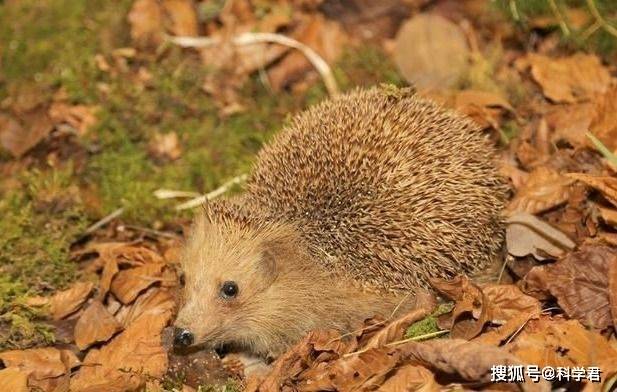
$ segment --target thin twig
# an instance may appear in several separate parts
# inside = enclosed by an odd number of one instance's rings
[[[594,0],[586,0],[587,4],[590,11],[596,20],[602,27],[607,32],[617,38],[617,29],[608,23],[602,16],[596,6]]]
[[[553,13],[557,19],[560,27],[564,36],[568,37],[570,35],[570,31],[566,22],[558,8],[554,0],[548,0],[548,2]]]
[[[261,43],[274,43],[290,47],[298,50],[302,52],[320,74],[330,95],[336,95],[339,91],[337,84],[330,67],[322,57],[310,47],[296,40],[280,34],[272,33],[249,33],[251,32],[237,35],[231,39],[232,44],[240,46]],[[168,41],[185,48],[201,48],[210,47],[222,43],[223,39],[216,37],[166,36]]]
[[[200,196],[199,192],[188,191],[184,191],[164,189],[159,189],[154,192],[154,196],[159,199],[183,198],[192,198]]]
[[[441,336],[451,331],[449,330],[441,330],[434,332],[430,333],[409,338],[401,340],[388,343],[383,346],[386,347],[391,347],[403,344],[414,341],[426,340],[431,338]],[[353,352],[345,354],[341,357],[345,358],[351,356],[360,354],[368,351],[375,347],[367,348]]]
[[[183,237],[179,235],[171,232],[165,232],[158,230],[153,229],[139,226],[131,225],[125,225],[125,228],[136,231],[138,231],[155,236],[168,238],[173,239],[180,239]]]
[[[94,232],[107,224],[124,213],[124,208],[119,208],[100,220],[88,227],[81,236],[82,238]]]
[[[181,210],[193,208],[198,206],[221,195],[229,190],[233,185],[242,183],[246,180],[248,176],[246,174],[242,174],[231,179],[223,184],[218,188],[204,195],[197,197],[179,205],[174,208],[177,210]]]

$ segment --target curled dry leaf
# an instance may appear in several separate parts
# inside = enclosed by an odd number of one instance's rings
[[[434,371],[444,373],[453,376],[457,376],[467,381],[484,382],[489,382],[491,377],[491,367],[496,364],[505,365],[518,365],[524,363],[504,349],[459,339],[437,339],[420,343],[411,341],[401,348],[401,357],[405,360],[420,364]]]
[[[541,311],[541,304],[534,298],[526,295],[513,285],[504,285],[490,284],[481,288],[474,284],[466,276],[460,276],[449,281],[441,280],[433,280],[432,284],[439,291],[456,302],[455,307],[451,310],[450,323],[451,337],[462,337],[469,339],[476,337],[486,328],[488,323],[500,326],[496,329],[491,328],[488,332],[481,334],[478,341],[497,345],[507,338],[529,319],[538,316]]]
[[[613,84],[607,92],[596,100],[595,103],[596,114],[590,125],[590,129],[591,133],[601,140],[604,145],[611,151],[617,151],[617,84]],[[587,144],[591,147],[592,143]]]
[[[157,0],[136,0],[133,4],[127,18],[130,26],[130,34],[133,41],[139,46],[154,46],[162,43],[162,34],[163,12]]]
[[[407,364],[394,370],[393,375],[389,378],[380,386],[379,391],[384,392],[399,392],[406,391],[429,392],[437,392],[441,390],[440,386],[435,380],[433,373],[424,367],[411,364]]]
[[[470,53],[464,33],[459,26],[441,16],[432,14],[418,14],[403,24],[397,34],[395,47],[394,58],[397,66],[402,74],[409,83],[416,86],[420,89],[431,90],[439,90],[447,88],[458,82],[468,69]]]
[[[164,315],[171,318],[175,305],[174,299],[170,291],[167,289],[156,287],[151,287],[142,294],[138,296],[133,304],[122,307],[115,315],[115,317],[125,328],[142,317]]]
[[[163,0],[162,3],[163,8],[171,23],[169,29],[172,34],[180,36],[196,36],[198,33],[198,24],[196,11],[192,0]]]
[[[483,128],[499,128],[500,119],[504,111],[514,112],[514,110],[507,100],[502,96],[496,93],[486,91],[472,90],[464,90],[457,93],[454,99],[454,106],[457,110],[471,118]]]
[[[20,115],[19,119],[0,112],[0,145],[10,153],[13,157],[18,158],[22,156],[46,137],[53,130],[53,123],[47,113],[47,109],[41,106],[29,112]]]
[[[543,317],[537,320],[531,320],[510,344],[505,346],[509,351],[522,360],[542,366],[600,366],[604,372],[616,367],[617,352],[602,335],[586,330],[577,320],[566,320],[559,318]]]
[[[610,83],[610,73],[601,63],[597,56],[578,53],[572,56],[558,59],[553,59],[539,54],[530,54],[527,59],[531,67],[531,73],[533,78],[541,87],[545,96],[555,102],[572,103],[592,98],[596,93],[605,93]]]
[[[521,257],[529,255],[533,255],[537,260],[543,260],[549,257],[556,258],[564,254],[565,252],[574,248],[575,243],[567,236],[547,223],[530,214],[524,213],[517,213],[507,219],[506,238],[506,242],[508,251],[512,256]]]
[[[70,372],[70,370],[80,365],[80,362],[72,352],[68,350],[61,350],[54,348],[40,348],[34,349],[7,351],[0,353],[0,361],[8,368],[18,369],[22,373],[27,375],[29,385],[34,386],[45,387],[51,382],[55,381],[60,377]]]
[[[426,317],[431,309],[423,308],[425,309],[416,309],[410,312],[406,315],[389,323],[383,328],[373,335],[367,342],[364,347],[365,349],[382,347],[389,343],[402,338],[404,333],[411,324]]]
[[[585,325],[595,328],[602,329],[612,325],[614,316],[611,312],[611,307],[616,305],[609,302],[613,291],[617,291],[617,287],[610,287],[609,278],[617,268],[617,251],[610,247],[584,245],[580,250],[572,252],[554,264],[534,267],[525,277],[522,283],[523,290],[530,293],[546,291],[556,298],[560,307],[564,310],[569,317],[577,319]]]
[[[120,392],[137,389],[144,384],[147,379],[160,377],[164,374],[167,367],[167,355],[161,343],[161,332],[169,320],[169,316],[165,314],[160,314],[140,318],[109,343],[100,349],[93,349],[89,350],[80,369],[71,379],[71,390],[81,391]]]
[[[617,210],[615,209],[611,209],[603,208],[599,207],[598,209],[600,213],[601,218],[608,224],[614,226],[612,227],[617,227]]]
[[[77,311],[80,307],[88,298],[94,287],[94,284],[90,282],[77,282],[68,289],[57,292],[50,297],[34,297],[29,299],[27,303],[32,306],[49,306],[49,310],[51,315],[54,320],[59,320]]]
[[[526,212],[532,214],[536,214],[555,207],[566,202],[569,196],[570,186],[573,182],[572,179],[560,174],[556,171],[545,166],[541,166],[532,171],[524,185],[519,188],[515,196],[510,202],[506,210],[511,213],[518,212]]]
[[[10,367],[0,370],[0,386],[4,391],[19,392],[29,392],[28,383],[28,374],[22,371],[16,367]]]
[[[55,124],[60,124],[64,123],[70,125],[78,134],[80,136],[84,135],[90,127],[96,124],[95,108],[83,105],[71,105],[64,102],[54,102],[49,109],[49,116]]]
[[[78,348],[82,350],[97,342],[104,342],[110,339],[114,334],[122,329],[122,325],[117,321],[99,301],[93,301],[85,310],[77,322],[74,330],[75,342]]]
[[[181,157],[182,152],[179,141],[178,135],[174,132],[170,132],[164,134],[156,133],[148,146],[149,153],[155,160],[163,162],[176,160]]]
[[[581,173],[571,173],[566,175],[575,180],[581,181],[587,185],[596,189],[600,191],[605,198],[609,201],[617,208],[617,178],[608,176],[597,176]]]
[[[123,304],[127,304],[135,300],[139,294],[141,292],[160,280],[165,264],[152,263],[141,266],[120,271],[113,279],[111,285],[111,291]]]

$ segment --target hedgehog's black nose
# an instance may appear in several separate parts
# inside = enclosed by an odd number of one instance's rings
[[[188,329],[178,328],[174,328],[174,337],[173,344],[175,348],[184,348],[188,347],[193,344],[194,340],[194,336]]]

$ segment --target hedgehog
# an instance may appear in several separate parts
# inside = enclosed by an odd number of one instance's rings
[[[419,96],[412,88],[379,87],[360,89],[326,100],[299,114],[259,152],[243,194],[230,199],[209,202],[197,216],[183,252],[184,294],[174,327],[174,347],[223,347],[263,358],[274,359],[313,329],[332,329],[347,333],[373,315],[389,316],[404,302],[429,286],[429,279],[478,273],[495,261],[504,241],[501,214],[508,191],[496,167],[496,151],[489,139],[472,121]]]

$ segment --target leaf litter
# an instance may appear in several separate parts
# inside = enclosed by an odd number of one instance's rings
[[[182,354],[171,351],[169,327],[178,304],[177,243],[169,246],[161,241],[101,235],[101,228],[73,253],[86,278],[59,292],[29,298],[23,305],[46,312],[51,325],[70,330],[67,338],[48,347],[0,352],[0,384],[7,390],[94,391],[162,390],[171,377],[182,390],[198,388],[215,378],[234,377],[249,391],[306,391],[494,389],[490,381],[492,365],[600,366],[604,388],[617,376],[617,173],[606,158],[617,151],[616,71],[597,55],[556,48],[551,32],[532,48],[513,45],[517,32],[489,20],[474,20],[473,3],[454,6],[448,1],[407,1],[403,19],[383,30],[397,33],[374,37],[377,45],[390,54],[403,78],[417,85],[421,92],[470,117],[492,139],[502,144],[502,170],[513,185],[507,212],[506,248],[499,277],[487,284],[463,275],[431,282],[441,301],[452,305],[449,311],[433,317],[436,302],[418,302],[418,309],[390,320],[374,316],[352,333],[343,335],[335,331],[313,331],[273,363],[266,373],[247,375],[226,371],[214,352]],[[217,38],[218,45],[193,49],[201,63],[215,71],[204,78],[202,90],[212,97],[222,119],[247,110],[242,93],[247,79],[261,77],[274,94],[287,89],[301,94],[316,80],[312,65],[301,53],[284,46],[262,42],[251,45],[233,45],[233,38],[246,32],[281,33],[313,48],[327,63],[335,64],[347,46],[364,39],[349,33],[360,31],[359,1],[347,1],[356,10],[333,13],[325,1],[282,1],[267,5],[249,0],[228,1],[207,9],[204,2],[187,0],[135,0],[127,16],[132,47],[116,48],[110,55],[93,58],[102,73],[131,73],[143,89],[154,77],[144,64],[165,56],[167,35]],[[18,160],[67,131],[82,139],[97,122],[96,107],[69,101],[61,90],[49,98],[35,88],[23,88],[1,103],[0,112],[0,146]],[[148,145],[148,155],[159,165],[183,159],[181,134],[170,130],[155,133]],[[428,331],[412,335],[413,324],[434,317]],[[590,390],[597,385],[583,380],[557,385]],[[551,384],[525,382],[522,390],[550,390]],[[533,20],[540,29],[550,22]]]

